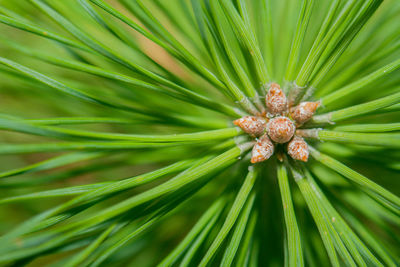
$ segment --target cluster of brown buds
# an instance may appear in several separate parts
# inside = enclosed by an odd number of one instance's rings
[[[294,159],[306,162],[309,155],[308,146],[302,137],[295,135],[296,129],[300,127],[312,117],[319,105],[319,102],[302,102],[296,106],[291,107],[284,93],[280,88],[279,84],[273,82],[269,88],[265,101],[267,108],[267,113],[256,116],[246,116],[236,120],[233,123],[241,128],[243,131],[256,138],[256,142],[252,150],[252,155],[251,162],[256,163],[264,161],[270,158],[273,154],[278,144],[286,144],[287,153]]]

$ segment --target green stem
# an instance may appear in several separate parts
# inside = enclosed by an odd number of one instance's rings
[[[166,135],[154,135],[148,134],[144,135],[96,132],[70,129],[52,126],[37,126],[21,121],[9,120],[0,118],[0,129],[26,133],[48,137],[64,138],[73,137],[94,139],[116,141],[120,140],[123,141],[128,141],[142,143],[148,142],[153,143],[178,142],[199,142],[213,140],[226,139],[240,135],[243,132],[236,127],[214,130],[190,133]]]
[[[335,249],[334,242],[327,225],[325,219],[319,206],[315,199],[316,198],[312,198],[313,192],[309,184],[306,179],[305,180],[303,175],[302,178],[297,178],[296,181],[311,213],[315,221],[321,236],[323,242],[329,257],[331,264],[336,267],[340,266]]]
[[[269,76],[259,47],[254,36],[252,30],[247,27],[235,8],[232,2],[226,0],[222,0],[221,2],[224,9],[228,17],[231,21],[236,32],[249,51],[255,67],[260,83],[263,84],[267,83]]]
[[[351,118],[372,112],[373,111],[388,107],[399,102],[400,100],[400,92],[379,99],[346,108],[330,112],[331,113],[314,116],[311,122],[320,123],[324,123],[335,122]]]
[[[399,211],[400,211],[400,198],[385,189],[367,178],[338,161],[333,158],[321,153],[313,148],[309,147],[311,154],[316,160],[354,182],[358,184],[365,192],[369,194],[369,190],[375,193],[392,203],[393,207]]]
[[[400,134],[383,134],[367,133],[345,132],[341,132],[325,130],[309,129],[311,130],[296,130],[297,134],[303,137],[309,138],[313,138],[318,139],[322,141],[326,141],[342,143],[349,144],[357,144],[362,145],[379,146],[395,148],[400,147]]]
[[[400,123],[389,123],[385,124],[352,124],[348,125],[338,126],[334,128],[335,131],[356,132],[377,132],[377,133],[381,132],[400,131]]]
[[[246,202],[252,202],[252,198],[254,201],[255,194],[251,192],[257,178],[258,172],[253,169],[251,169],[246,177],[246,178],[236,197],[234,202],[227,216],[223,225],[218,234],[202,259],[199,266],[204,267],[209,263],[214,256],[216,252],[229,233],[236,221]]]
[[[323,105],[327,106],[332,103],[351,94],[358,93],[363,89],[380,78],[383,77],[400,68],[400,58],[391,63],[362,78],[342,88],[336,90],[332,93],[326,96],[322,97],[321,101]]]
[[[288,65],[286,69],[285,80],[288,81],[292,81],[295,77],[295,71],[299,60],[302,42],[303,42],[306,32],[311,16],[314,3],[314,0],[303,0],[300,14],[298,20],[296,28],[296,32],[293,40],[288,60]]]
[[[289,254],[289,259],[288,266],[304,266],[303,252],[301,243],[301,239],[292,200],[287,172],[286,167],[282,164],[278,164],[278,179],[281,195],[286,227],[287,235],[287,243]]]

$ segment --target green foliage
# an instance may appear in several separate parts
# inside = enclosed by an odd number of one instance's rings
[[[329,266],[398,266],[400,251],[400,96],[398,85],[400,81],[400,2],[393,0],[314,1],[310,0],[72,0],[68,1],[24,0],[16,1],[0,0],[0,235],[0,266]],[[318,113],[297,132],[310,144],[310,159],[305,163],[292,160],[279,152],[266,162],[251,165],[249,155],[254,141],[231,123],[240,117],[265,112],[264,96],[270,82],[279,82],[291,101],[322,101]]]

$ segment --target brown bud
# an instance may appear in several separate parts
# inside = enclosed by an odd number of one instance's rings
[[[268,93],[266,97],[266,105],[270,113],[274,115],[284,113],[287,109],[287,99],[284,93],[280,88],[279,84],[275,83],[272,83],[269,88]]]
[[[302,124],[309,120],[313,115],[318,107],[320,103],[318,102],[301,102],[300,104],[292,108],[291,108],[290,112],[291,116],[297,123]]]
[[[253,148],[252,153],[251,163],[256,163],[264,161],[268,159],[273,155],[274,151],[274,146],[267,134],[265,134],[259,138]]]
[[[285,143],[289,141],[293,136],[296,128],[294,124],[289,118],[281,116],[282,117],[276,117],[270,120],[267,126],[268,130],[268,134],[270,138],[274,141],[278,143]]]
[[[266,128],[267,124],[266,118],[250,116],[246,116],[241,118],[234,121],[233,122],[234,124],[238,126],[245,132],[254,136],[259,136],[263,134]]]
[[[303,138],[296,136],[288,143],[287,148],[288,153],[293,159],[298,160],[305,162],[307,162],[309,154],[308,146],[306,142],[305,142]]]

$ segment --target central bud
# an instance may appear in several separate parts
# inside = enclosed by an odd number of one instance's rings
[[[279,84],[275,83],[271,83],[265,98],[265,103],[267,108],[267,112],[263,112],[259,114],[254,114],[254,116],[245,116],[234,121],[233,123],[241,128],[244,132],[248,133],[251,137],[256,138],[252,151],[251,163],[256,163],[264,161],[270,158],[273,154],[276,147],[280,147],[284,144],[287,152],[293,159],[306,162],[309,156],[308,145],[302,137],[295,135],[296,127],[301,128],[305,122],[311,119],[313,115],[320,103],[318,102],[301,102],[298,106],[293,106],[288,102],[285,94],[280,88]]]
[[[269,137],[275,142],[280,143],[286,143],[291,140],[295,132],[296,128],[294,123],[288,118],[283,116],[279,116],[272,119],[268,122],[267,129]]]

